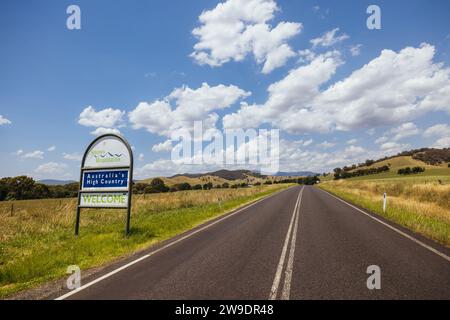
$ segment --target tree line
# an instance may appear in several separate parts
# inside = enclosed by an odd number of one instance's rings
[[[6,177],[0,179],[0,201],[35,199],[60,198],[70,198],[77,197],[80,184],[76,182],[64,185],[47,185],[36,182],[33,178],[25,176],[18,176],[16,177]],[[139,182],[133,183],[132,190],[133,194],[143,194],[158,193],[173,192],[189,190],[209,190],[213,188],[240,188],[249,187],[250,183],[244,182],[231,184],[227,182],[220,184],[214,185],[210,182],[202,184],[198,184],[192,185],[186,182],[168,187],[161,178],[155,178],[149,183],[143,183]],[[316,176],[315,177],[297,178],[277,180],[267,180],[263,182],[257,182],[252,185],[257,186],[263,184],[268,185],[272,184],[285,183],[314,184],[321,180]]]
[[[336,168],[332,171],[334,171],[334,179],[336,180],[341,179],[345,179],[353,177],[369,175],[374,174],[376,174],[389,171],[390,169],[388,165],[384,165],[384,166],[372,168],[360,169],[354,170],[353,167]],[[354,171],[349,171],[352,170]]]
[[[78,193],[78,183],[72,183],[64,185],[47,185],[36,182],[33,178],[25,176],[18,176],[16,177],[6,177],[0,179],[0,201],[9,200],[41,199],[50,198],[65,198],[76,197]]]
[[[408,167],[399,169],[397,173],[400,174],[404,175],[415,174],[426,171],[425,170],[425,169],[426,168],[417,166],[412,168],[410,167]]]

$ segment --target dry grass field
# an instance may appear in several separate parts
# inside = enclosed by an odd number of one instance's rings
[[[390,179],[345,180],[329,181],[322,183],[320,187],[356,204],[368,209],[412,230],[450,247],[450,180],[445,176],[441,176],[429,177],[409,177]],[[383,212],[382,208],[383,200],[383,193],[386,193],[388,198],[387,203],[387,211]]]

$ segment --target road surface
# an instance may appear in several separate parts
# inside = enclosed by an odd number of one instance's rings
[[[283,191],[229,215],[222,217],[148,250],[140,256],[112,266],[93,278],[85,280],[81,288],[57,297],[61,299],[450,299],[450,269],[449,250],[372,214],[368,214],[317,188],[309,186],[296,186]],[[369,290],[367,286],[367,268],[373,264],[380,268],[380,289]]]

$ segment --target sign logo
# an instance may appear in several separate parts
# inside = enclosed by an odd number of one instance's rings
[[[113,154],[109,152],[102,150],[94,150],[90,152],[95,159],[96,163],[116,162],[120,162],[123,155],[124,154]]]

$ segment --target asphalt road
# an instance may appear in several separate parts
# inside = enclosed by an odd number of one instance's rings
[[[86,280],[81,288],[59,297],[66,299],[450,299],[450,250],[373,215],[369,215],[314,187],[298,186],[286,190],[254,204],[244,209],[213,221],[151,249],[140,256],[112,266],[101,274]],[[380,289],[368,290],[367,285],[367,267],[377,265],[380,269]]]

